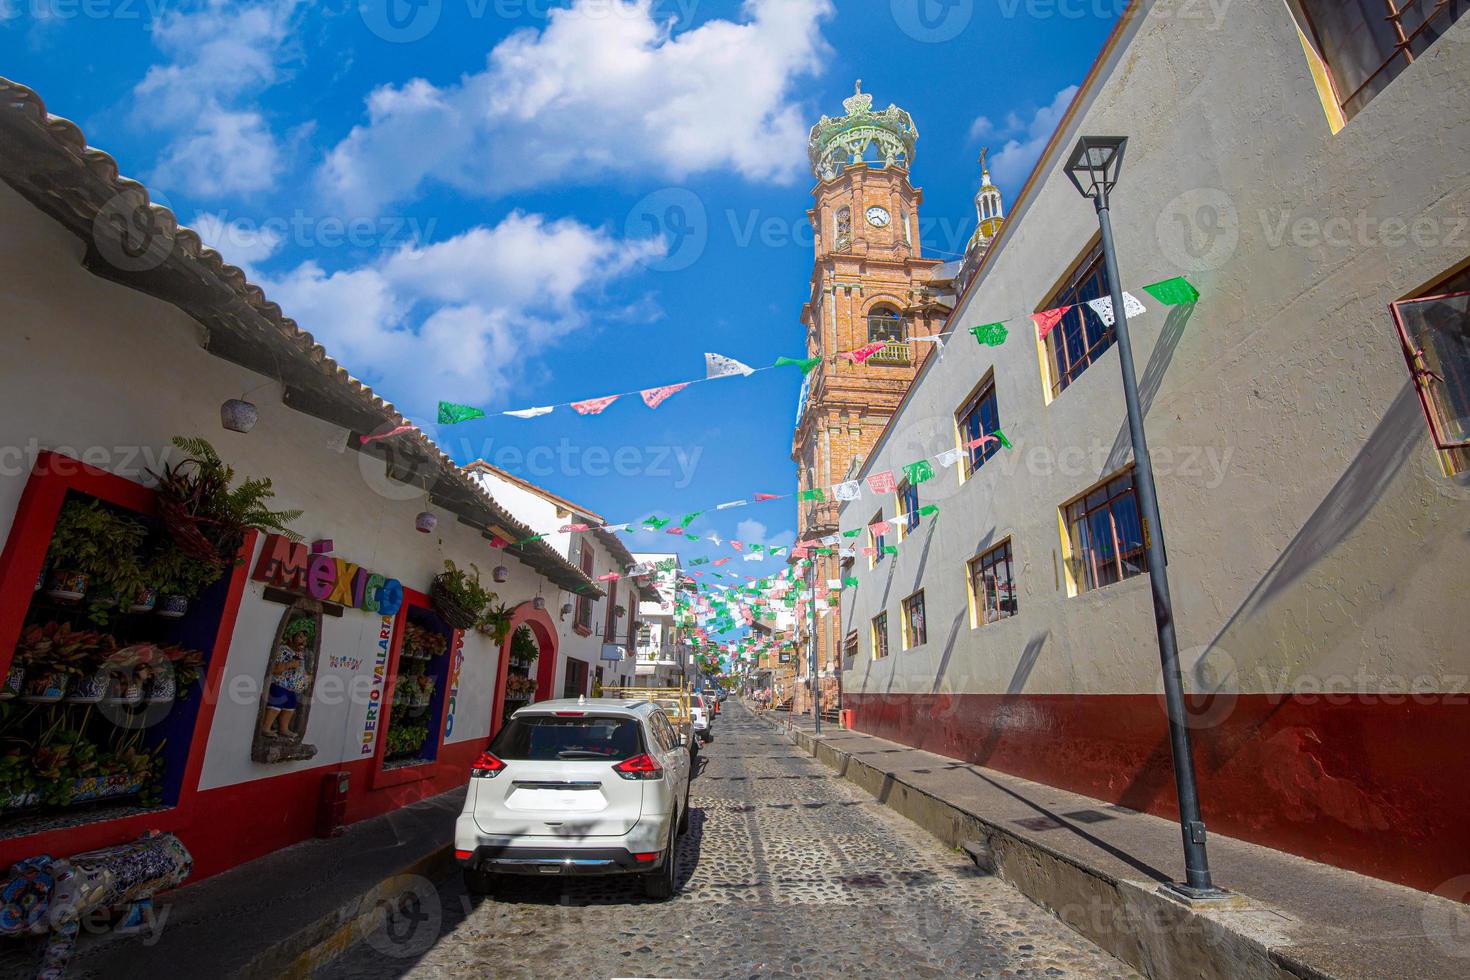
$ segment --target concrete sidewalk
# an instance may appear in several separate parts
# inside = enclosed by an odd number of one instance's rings
[[[1216,882],[1235,896],[1219,907],[1189,908],[1159,891],[1161,882],[1184,877],[1178,823],[824,723],[820,737],[813,734],[811,717],[766,713],[762,717],[787,731],[794,741],[821,761],[952,846],[966,848],[977,859],[1109,952],[1152,977],[1459,978],[1470,976],[1470,906],[1212,833],[1208,843]]]
[[[156,904],[156,935],[83,934],[66,975],[69,980],[88,978],[304,977],[371,932],[382,920],[381,906],[408,892],[433,892],[433,885],[455,871],[451,828],[464,803],[463,787],[350,826],[342,837],[303,842],[160,897]],[[0,977],[33,977],[36,961],[17,950],[0,965]]]

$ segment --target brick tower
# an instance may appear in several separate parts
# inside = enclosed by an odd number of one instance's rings
[[[799,488],[829,487],[846,479],[871,449],[934,344],[912,343],[912,337],[931,335],[942,329],[942,313],[924,299],[923,289],[942,260],[920,257],[918,210],[923,194],[909,182],[918,133],[909,114],[895,105],[875,112],[859,81],[854,95],[844,101],[845,116],[824,118],[810,131],[809,158],[817,184],[813,191],[815,206],[807,213],[815,232],[815,260],[809,298],[802,311],[808,356],[823,359],[808,377],[794,435],[792,455],[799,467]],[[835,673],[841,651],[840,614],[834,607],[818,614],[816,632],[818,670]],[[798,515],[800,540],[810,540],[838,533],[836,502],[802,503]],[[840,557],[815,557],[817,583],[843,576]],[[887,345],[862,366],[835,356],[877,341]],[[836,677],[823,677],[824,704],[835,700]],[[797,711],[810,706],[809,691],[798,692]],[[803,654],[797,675],[805,676],[807,659]],[[810,623],[801,622],[797,626],[804,636]]]

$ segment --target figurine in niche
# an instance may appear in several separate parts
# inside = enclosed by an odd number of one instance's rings
[[[265,738],[290,738],[294,736],[291,727],[298,707],[310,684],[306,661],[307,649],[315,635],[316,625],[313,619],[302,615],[290,622],[270,664],[270,683],[265,715],[261,733]]]
[[[264,678],[264,688],[252,741],[251,756],[254,761],[269,763],[313,758],[317,751],[315,746],[303,743],[320,649],[321,607],[315,600],[299,600],[286,611],[276,634]]]

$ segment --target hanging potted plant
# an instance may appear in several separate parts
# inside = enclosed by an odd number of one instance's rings
[[[269,478],[248,478],[232,489],[234,471],[222,461],[210,443],[201,437],[187,438],[175,436],[171,442],[188,455],[175,466],[165,465],[163,474],[152,473],[159,482],[159,512],[168,533],[178,547],[191,559],[223,568],[233,565],[248,530],[275,531],[297,542],[301,537],[286,525],[300,516],[300,510],[272,511],[266,505],[275,495]]]
[[[510,630],[512,610],[505,602],[487,606],[476,626],[477,630],[483,635],[490,637],[497,646],[503,644]]]
[[[436,576],[431,585],[430,596],[434,609],[445,623],[455,629],[465,630],[475,626],[489,603],[496,598],[495,594],[483,588],[479,582],[479,569],[473,564],[469,565],[474,574],[459,570],[452,560],[445,560],[445,571]]]

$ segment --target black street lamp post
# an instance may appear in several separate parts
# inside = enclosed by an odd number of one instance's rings
[[[1110,291],[1135,468],[1135,487],[1141,513],[1155,613],[1186,868],[1186,882],[1167,886],[1188,899],[1221,898],[1225,893],[1212,883],[1206,847],[1206,828],[1202,820],[1189,729],[1187,725],[1172,606],[1167,575],[1163,532],[1140,404],[1128,325],[1110,221],[1109,195],[1117,180],[1128,138],[1081,136],[1065,168],[1068,176],[1083,196],[1092,199],[1098,215],[1104,258]]]

